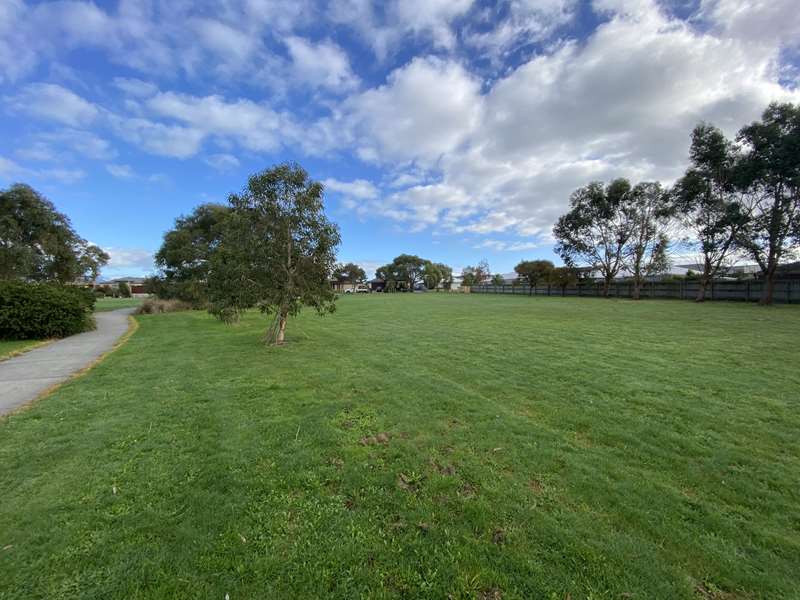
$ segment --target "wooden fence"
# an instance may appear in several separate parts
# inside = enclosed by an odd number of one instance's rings
[[[471,293],[485,293],[548,296],[563,296],[602,297],[602,283],[590,282],[562,288],[558,286],[540,285],[533,288],[527,285],[486,285],[474,286],[470,288]],[[745,281],[714,281],[706,290],[706,300],[759,301],[764,284],[761,280],[749,280]],[[699,290],[699,283],[695,279],[669,282],[646,282],[639,291],[642,298],[666,298],[694,300]],[[775,303],[800,303],[800,280],[787,280],[775,281],[774,298]],[[630,298],[633,294],[633,284],[628,282],[613,282],[609,291],[609,297]]]

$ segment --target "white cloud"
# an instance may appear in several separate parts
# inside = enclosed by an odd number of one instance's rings
[[[455,150],[479,124],[482,112],[482,100],[480,94],[480,83],[458,64],[430,57],[416,59],[391,73],[386,84],[351,98],[346,105],[347,119],[358,136],[358,144],[368,151],[375,151],[384,161],[417,159],[429,163],[437,161],[442,154]]]
[[[8,105],[14,112],[26,114],[37,118],[59,122],[71,126],[87,125],[97,117],[99,111],[96,106],[71,91],[56,84],[42,83],[34,83],[26,86],[15,95],[5,98]]]
[[[342,194],[344,196],[364,200],[369,200],[377,198],[379,194],[379,190],[375,185],[368,181],[363,179],[357,179],[350,182],[341,181],[331,178],[323,180],[324,187],[328,190]]]
[[[201,97],[167,92],[158,94],[147,102],[148,108],[157,115],[183,122],[201,139],[209,134],[233,139],[248,149],[256,151],[270,151],[278,148],[282,137],[293,133],[293,124],[289,118],[274,111],[268,106],[244,99],[240,99],[230,102],[217,95]]]
[[[152,271],[154,264],[154,255],[152,251],[140,248],[116,247],[104,247],[103,249],[109,254],[110,258],[108,265],[104,270],[104,274],[108,271],[114,272],[119,275],[124,274],[131,275],[130,271],[139,273]]]
[[[207,164],[218,171],[223,172],[234,170],[240,166],[240,162],[234,155],[223,153],[208,156],[205,160],[206,164]]]
[[[357,205],[354,210],[387,216],[418,227],[437,227],[485,235],[497,231],[532,237],[529,243],[549,241],[552,223],[565,210],[571,191],[591,181],[626,176],[636,180],[658,179],[668,183],[685,168],[691,129],[701,120],[713,121],[729,134],[757,117],[770,100],[800,100],[800,95],[778,84],[778,47],[696,31],[687,23],[670,19],[645,0],[604,0],[602,7],[610,16],[582,45],[572,42],[558,44],[517,67],[482,95],[477,80],[451,62],[418,59],[392,74],[385,86],[367,91],[351,100],[358,149],[371,148],[374,162],[407,161],[408,182],[414,179],[416,166],[424,163],[439,171],[439,182],[414,186],[370,205]]]
[[[292,62],[290,76],[314,87],[322,87],[340,93],[346,92],[358,86],[359,81],[351,69],[348,57],[340,47],[329,40],[315,43],[297,36],[291,36],[285,40]]]
[[[477,249],[490,249],[494,251],[507,252],[520,252],[534,249],[540,246],[538,243],[526,241],[512,241],[488,239],[473,247]]]
[[[486,24],[478,22],[473,26],[466,28],[465,39],[468,44],[481,50],[495,60],[500,60],[503,55],[521,46],[532,44],[549,38],[557,28],[568,23],[574,18],[578,0],[513,0],[507,3],[507,17],[493,26],[486,28],[481,26]],[[484,17],[490,21],[497,15],[488,10]]]
[[[106,169],[111,175],[117,178],[124,179],[132,179],[135,175],[133,168],[129,165],[123,164],[107,164]]]
[[[84,178],[86,174],[82,169],[68,169],[59,167],[42,169],[32,169],[24,166],[10,159],[0,156],[0,177],[8,181],[14,181],[24,178],[37,179],[43,181],[53,181],[66,184],[72,184],[77,182]]]
[[[115,77],[112,82],[116,87],[126,94],[138,98],[145,98],[154,95],[158,92],[158,88],[155,84],[140,79],[134,78]]]
[[[110,118],[110,123],[115,132],[124,139],[151,153],[163,156],[179,158],[186,158],[197,154],[207,133],[196,129],[177,125],[169,125],[141,118],[126,118],[113,115]]]
[[[777,42],[794,47],[800,46],[800,9],[796,0],[702,0],[700,13],[701,17],[710,21],[720,34],[740,39],[764,42],[771,46]]]

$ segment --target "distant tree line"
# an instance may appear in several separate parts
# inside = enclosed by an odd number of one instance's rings
[[[724,264],[735,256],[748,256],[762,269],[765,283],[760,303],[772,304],[776,269],[780,262],[793,255],[800,244],[800,106],[775,103],[766,108],[760,120],[742,128],[734,140],[729,140],[712,124],[702,123],[692,131],[689,169],[669,190],[654,181],[632,185],[627,179],[618,179],[606,184],[594,182],[575,191],[570,198],[570,210],[558,220],[553,230],[557,252],[568,267],[585,264],[600,272],[604,295],[608,295],[611,282],[621,272],[629,272],[633,281],[635,299],[647,277],[667,270],[669,245],[681,241],[690,243],[703,258],[697,301],[704,301],[708,286]],[[535,269],[522,276],[530,281],[542,275]]]

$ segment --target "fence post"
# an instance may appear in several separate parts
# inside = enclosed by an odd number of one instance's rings
[[[791,285],[792,281],[788,279],[785,283],[786,291],[786,303],[789,304],[791,303]]]
[[[549,283],[547,286],[547,295],[550,296],[551,294],[551,286]]]
[[[750,281],[747,281],[746,284],[746,296],[745,298],[746,302],[750,302]]]
[[[680,287],[680,299],[683,300],[685,299],[685,281],[681,279],[679,283]]]
[[[711,282],[710,293],[710,298],[713,302],[714,298],[714,281],[713,278]]]

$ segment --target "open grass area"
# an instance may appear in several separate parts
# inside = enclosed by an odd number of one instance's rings
[[[12,357],[32,349],[45,343],[46,343],[46,340],[0,340],[0,360],[5,360]]]
[[[137,307],[143,302],[143,298],[120,298],[107,297],[103,298],[97,298],[95,305],[95,312],[109,311],[124,308]]]
[[[231,328],[200,312],[142,316],[137,334],[88,374],[0,424],[0,598],[317,598],[326,597],[719,599],[800,597],[800,409],[800,307],[714,303],[420,294],[343,297],[335,314],[320,319],[309,311],[289,322],[287,346],[269,349],[258,344],[268,319],[253,313]]]

